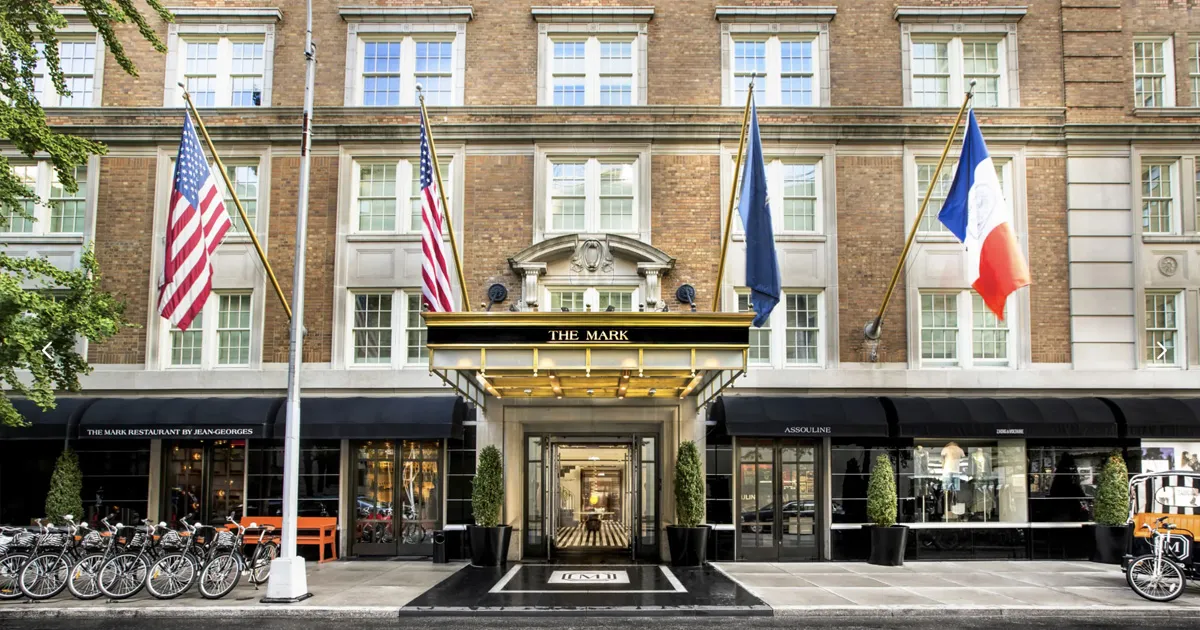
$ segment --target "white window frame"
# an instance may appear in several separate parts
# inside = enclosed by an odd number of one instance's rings
[[[267,74],[266,76],[267,59],[265,36],[257,34],[232,36],[223,36],[192,34],[186,34],[179,37],[179,62],[176,68],[176,82],[187,85],[188,74],[187,69],[187,52],[189,44],[208,44],[215,43],[217,47],[214,100],[212,105],[197,103],[197,107],[209,107],[222,108],[233,107],[262,108],[265,100]],[[233,70],[233,52],[234,44],[263,44],[263,60],[262,89],[259,105],[232,105],[233,87],[234,76],[253,76],[244,74],[234,75]]]
[[[1019,349],[1017,342],[1021,330],[1017,313],[1020,309],[1018,303],[1014,296],[1010,296],[1006,303],[1006,315],[1007,341],[1006,360],[1002,362],[994,360],[975,358],[973,345],[974,319],[974,291],[970,289],[920,289],[917,293],[917,303],[915,307],[917,326],[912,343],[915,344],[915,354],[919,367],[923,369],[991,369],[1002,370],[1013,369],[1018,365],[1017,354]],[[925,295],[956,295],[957,332],[955,348],[957,357],[953,360],[943,359],[928,359],[923,357],[922,336],[924,329],[924,311],[922,302]]]
[[[547,238],[575,233],[611,233],[650,242],[650,154],[648,145],[571,146],[554,144],[535,146],[534,242],[538,242]],[[634,180],[632,230],[619,232],[600,230],[600,164],[623,163],[632,164]],[[551,221],[553,164],[572,163],[588,163],[585,179],[585,222],[582,230],[553,230]]]
[[[1183,290],[1175,289],[1148,289],[1142,292],[1142,298],[1139,304],[1140,333],[1138,337],[1139,363],[1144,369],[1186,369],[1188,362],[1188,315],[1186,311],[1187,299]],[[1147,346],[1150,331],[1146,300],[1152,296],[1164,296],[1173,298],[1175,307],[1175,360],[1171,363],[1158,363],[1148,360],[1147,355],[1150,350]],[[1171,330],[1166,328],[1157,330]]]
[[[253,289],[223,289],[211,291],[202,309],[201,342],[201,363],[197,365],[172,365],[174,326],[165,320],[160,328],[160,346],[163,350],[160,355],[162,369],[172,371],[192,370],[233,371],[255,369],[260,361],[262,337],[260,330],[255,329],[263,324],[256,314],[262,308],[257,303],[260,299]],[[218,331],[220,295],[250,295],[250,352],[249,361],[244,364],[218,364]],[[188,332],[195,331],[193,326]]]
[[[818,157],[806,156],[802,157],[767,157],[766,170],[768,197],[768,202],[771,212],[773,233],[777,235],[823,235],[825,227],[825,209],[824,160]],[[805,165],[814,166],[815,195],[814,212],[814,228],[810,230],[790,230],[786,228],[785,213],[785,173],[787,165]],[[744,227],[736,208],[737,199],[735,196],[734,235],[744,236]]]
[[[835,7],[820,6],[816,7],[791,6],[783,7],[717,7],[716,17],[721,23],[722,103],[727,107],[744,107],[744,100],[735,97],[734,66],[735,40],[758,40],[766,42],[766,74],[756,86],[756,106],[781,106],[781,47],[781,41],[811,41],[813,45],[813,90],[811,107],[827,107],[831,105],[829,24],[838,11]],[[786,107],[808,107],[804,106],[786,105]]]
[[[368,236],[411,235],[421,236],[421,229],[412,229],[413,214],[411,204],[413,198],[419,191],[414,190],[414,170],[419,168],[419,156],[414,155],[399,157],[379,157],[361,156],[353,158],[350,176],[349,202],[350,234]],[[396,166],[396,230],[360,230],[359,225],[359,198],[361,167],[370,164],[387,164]],[[442,181],[447,202],[453,206],[456,164],[454,154],[439,156],[439,166],[443,171]],[[443,223],[443,234],[448,233],[448,226]],[[436,202],[441,205],[440,195]]]
[[[586,41],[585,60],[585,106],[600,106],[600,41],[627,41],[632,43],[631,51],[632,79],[630,105],[605,105],[605,107],[627,107],[647,104],[648,22],[654,14],[653,7],[534,7],[531,14],[538,24],[537,106],[554,106],[553,41]]]
[[[442,106],[460,106],[464,104],[466,52],[465,44],[466,24],[473,16],[471,7],[341,7],[338,12],[347,23],[346,73],[345,78],[344,105],[348,107],[363,107],[363,57],[366,41],[399,41],[401,45],[401,78],[399,107],[413,106],[417,105],[415,65],[416,42],[421,41],[446,41],[452,43],[452,79],[451,102]],[[387,106],[371,105],[372,109]]]
[[[1172,36],[1136,36],[1131,45],[1131,69],[1134,82],[1131,87],[1134,92],[1134,108],[1167,108],[1176,106],[1176,96],[1174,52],[1174,41]],[[1161,45],[1163,51],[1162,102],[1156,105],[1148,106],[1140,104],[1137,99],[1136,81],[1139,76],[1149,76],[1151,73],[1138,73],[1134,53],[1138,43],[1156,43]]]
[[[103,66],[107,49],[100,35],[92,29],[69,23],[67,27],[58,29],[56,35],[60,45],[60,57],[62,43],[92,43],[95,49],[92,74],[93,86],[90,100],[82,105],[62,104],[65,99],[72,98],[58,94],[48,73],[45,60],[39,59],[35,73],[40,75],[42,90],[35,96],[43,108],[66,107],[98,107],[102,102],[102,90]],[[87,76],[83,74],[68,74],[64,68],[64,76],[68,79],[72,76]],[[69,79],[66,86],[70,89]]]
[[[1136,174],[1135,184],[1137,197],[1136,218],[1142,234],[1149,236],[1172,236],[1181,235],[1184,231],[1184,211],[1182,189],[1183,160],[1179,157],[1167,156],[1151,156],[1147,155],[1140,158]],[[1167,167],[1170,179],[1169,200],[1171,204],[1169,219],[1170,225],[1167,231],[1150,231],[1145,210],[1146,199],[1143,188],[1144,170],[1154,166]],[[1168,197],[1156,197],[1153,199],[1168,199]]]
[[[1193,107],[1200,107],[1200,40],[1194,40],[1189,42],[1189,72],[1190,86],[1192,97],[1191,103]]]
[[[27,232],[11,232],[11,224],[0,225],[0,241],[10,241],[23,239],[54,240],[65,239],[82,242],[85,235],[90,234],[93,221],[96,188],[94,180],[99,173],[90,167],[90,161],[76,167],[85,174],[86,179],[80,183],[78,194],[82,194],[84,204],[83,229],[76,232],[51,231],[52,205],[50,194],[57,176],[53,164],[47,160],[24,160],[10,157],[10,165],[14,167],[36,166],[36,179],[33,191],[35,197],[32,230]]]
[[[225,43],[234,40],[261,40],[264,48],[264,64],[260,104],[252,110],[272,106],[274,52],[276,23],[282,18],[281,10],[273,8],[185,7],[172,9],[176,21],[168,26],[167,44],[168,50],[164,89],[164,107],[182,107],[184,103],[183,94],[177,83],[184,81],[186,66],[186,40],[220,40]],[[231,44],[221,43],[227,53],[222,59],[224,74],[218,71],[218,89],[214,107],[230,107],[231,85],[229,79],[232,49]]]
[[[1018,173],[1024,169],[1024,159],[1020,154],[1002,150],[989,150],[990,157],[1000,170],[1001,188],[1013,214],[1014,222],[1013,228],[1019,233],[1025,223],[1024,179],[1018,182]],[[905,234],[910,229],[927,189],[919,185],[919,166],[930,163],[936,164],[938,154],[924,150],[918,151],[906,150],[905,169]],[[939,221],[937,230],[918,229],[916,240],[924,242],[958,242],[957,238]],[[942,169],[941,177],[948,177],[947,194],[959,162],[948,159]],[[937,213],[930,204],[922,221],[923,226],[928,217],[936,217]]]
[[[827,312],[826,290],[820,288],[785,288],[782,292],[781,299],[769,316],[767,322],[759,329],[751,327],[750,331],[761,330],[769,331],[769,360],[748,362],[750,368],[775,368],[818,369],[826,367],[832,349],[828,348],[829,330],[829,318]],[[817,295],[818,330],[816,363],[804,363],[787,360],[787,317],[788,295],[813,294]],[[753,312],[753,310],[742,311],[738,308],[740,299],[748,296],[749,290],[744,287],[738,287],[733,290],[732,300],[726,301],[734,312]]]
[[[251,219],[256,235],[262,242],[268,237],[267,216],[269,210],[271,173],[270,169],[271,157],[269,153],[243,153],[235,149],[229,152],[218,150],[225,156],[223,163],[227,169],[244,166],[255,166],[258,176],[258,194],[255,200],[255,212]],[[222,194],[225,207],[233,225],[222,243],[251,243],[249,231],[236,228],[241,222],[241,217],[215,162],[210,160],[208,165],[219,190]],[[165,187],[160,187],[168,197],[163,201],[165,205],[171,193],[176,160],[176,155],[172,150],[167,157],[167,165]]]
[[[412,288],[361,287],[347,290],[345,303],[343,363],[348,369],[359,370],[388,369],[428,369],[428,357],[410,360],[408,353],[408,333],[407,318],[410,312],[408,301],[410,297],[415,297],[420,305],[421,288]],[[355,363],[354,322],[356,296],[361,294],[390,294],[392,298],[391,323],[391,360],[387,362],[371,363]]]
[[[834,163],[835,155],[833,146],[787,145],[764,147],[768,191],[768,203],[771,210],[773,231],[777,242],[796,241],[825,240],[836,227],[835,207],[836,199],[829,192],[835,189],[834,170],[826,167]],[[784,164],[815,164],[816,199],[813,231],[786,230],[784,218],[784,189],[783,178]],[[721,219],[723,224],[733,180],[734,162],[736,158],[736,145],[722,146],[721,185]],[[735,240],[744,240],[744,227],[735,206],[734,222],[731,237]],[[738,174],[739,180],[744,176],[745,163]],[[735,195],[735,205],[738,200],[739,190]]]
[[[584,312],[599,312],[599,295],[600,291],[611,292],[631,292],[631,312],[637,312],[640,305],[645,304],[642,300],[642,288],[634,285],[593,286],[577,286],[553,284],[547,284],[542,286],[541,295],[542,299],[541,304],[545,305],[544,311],[550,312],[554,310],[551,306],[552,302],[551,298],[552,294],[563,292],[583,292]]]
[[[1017,36],[1017,24],[1026,14],[1025,7],[898,7],[893,15],[900,23],[903,106],[915,107],[912,89],[913,66],[912,61],[913,41],[944,41],[949,43],[950,78],[946,109],[959,107],[966,88],[963,75],[962,41],[994,41],[999,43],[998,50],[1000,65],[997,108],[1021,107]]]

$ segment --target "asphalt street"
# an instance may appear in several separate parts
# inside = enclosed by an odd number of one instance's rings
[[[1144,628],[1159,630],[1195,630],[1198,620],[1149,617],[1138,619],[1106,620],[1099,618],[1060,618],[1006,619],[998,617],[969,618],[957,615],[952,617],[927,617],[908,619],[889,617],[871,619],[747,618],[691,618],[685,617],[607,618],[553,617],[529,618],[510,617],[498,618],[407,618],[394,621],[274,619],[118,619],[74,620],[56,619],[34,620],[0,619],[0,628],[7,630],[33,630],[69,628],[73,630],[133,630],[141,628],[159,630],[168,625],[173,630],[207,630],[232,624],[251,625],[257,630],[316,630],[334,627],[367,630],[381,630],[417,628],[465,630],[486,629],[623,630],[650,628],[657,630],[698,630],[738,628],[786,628],[792,630],[806,628],[834,628],[850,630],[889,629],[987,629],[1020,628],[1064,630]]]

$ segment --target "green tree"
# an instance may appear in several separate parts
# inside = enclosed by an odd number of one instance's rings
[[[53,407],[54,389],[78,390],[77,375],[88,370],[86,360],[74,351],[75,334],[96,342],[114,334],[122,322],[119,302],[99,290],[96,260],[86,252],[77,272],[61,273],[48,264],[8,256],[0,245],[0,388],[28,397],[45,410]],[[60,63],[57,32],[68,24],[56,8],[67,3],[63,0],[0,0],[0,109],[0,136],[31,160],[36,155],[46,155],[63,187],[70,193],[78,191],[74,168],[84,164],[90,155],[106,153],[105,145],[90,139],[57,132],[49,126],[35,90],[34,71],[43,56],[46,77],[57,94],[69,95]],[[137,70],[114,31],[114,25],[131,23],[156,50],[163,53],[167,49],[136,5],[143,2],[164,21],[172,18],[158,0],[78,0],[77,4],[100,35],[113,58],[124,71],[136,77]],[[31,220],[24,203],[35,194],[19,180],[6,156],[0,155],[0,230],[9,215]],[[23,422],[7,398],[9,391],[0,395],[0,423],[19,426]],[[18,378],[24,371],[33,374],[31,379]]]
[[[502,460],[500,452],[493,444],[481,450],[477,472],[473,480],[472,497],[472,510],[477,525],[481,527],[496,527],[500,522],[500,516],[504,497]]]
[[[705,499],[703,473],[696,444],[692,441],[684,441],[679,448],[674,477],[674,488],[677,525],[684,527],[698,527],[702,521],[705,507],[704,503]]]
[[[58,459],[50,480],[50,487],[46,499],[45,507],[46,517],[61,525],[66,523],[64,515],[72,515],[78,521],[83,518],[83,507],[81,494],[82,488],[82,477],[77,456],[71,448],[65,448]]]
[[[867,497],[868,501],[867,508],[868,519],[878,527],[889,527],[895,525],[897,516],[897,494],[894,473],[890,458],[885,454],[879,454],[877,458],[869,480]]]
[[[1096,491],[1094,517],[1097,524],[1108,526],[1122,526],[1127,522],[1129,514],[1129,500],[1128,471],[1123,456],[1118,452],[1113,452],[1108,459],[1102,469]]]

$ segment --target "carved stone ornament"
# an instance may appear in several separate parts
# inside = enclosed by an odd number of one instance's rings
[[[1176,258],[1169,256],[1165,256],[1158,261],[1158,269],[1162,275],[1169,277],[1174,275],[1177,273],[1179,264]]]
[[[585,271],[589,273],[612,273],[615,267],[613,257],[605,242],[597,239],[588,239],[582,241],[570,261],[570,268],[572,272],[581,273]]]

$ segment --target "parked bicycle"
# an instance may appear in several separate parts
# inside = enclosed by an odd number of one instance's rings
[[[1130,522],[1135,527],[1130,542],[1130,553],[1123,558],[1127,582],[1140,597],[1157,602],[1169,602],[1183,594],[1188,579],[1200,580],[1200,563],[1194,550],[1195,532],[1200,531],[1200,518],[1193,512],[1200,503],[1200,473],[1193,471],[1164,471],[1136,475],[1130,479]]]
[[[200,533],[200,529],[211,529],[211,527],[190,524],[186,517],[179,520],[184,529],[183,533],[169,530],[163,533],[158,543],[160,550],[164,551],[153,564],[148,573],[146,586],[149,593],[157,599],[173,599],[187,592],[195,582],[197,576],[208,559],[207,543],[212,537],[203,537]]]
[[[269,577],[271,562],[278,556],[278,544],[272,539],[266,538],[274,532],[274,526],[260,527],[252,521],[248,528],[235,520],[233,513],[226,520],[236,527],[236,533],[228,530],[218,532],[213,540],[211,556],[201,571],[199,588],[202,596],[208,599],[217,599],[225,596],[235,588],[243,571],[248,571],[250,583],[257,589],[258,585],[266,582]],[[259,533],[252,555],[248,558],[245,553],[245,534],[248,529],[258,529]]]
[[[146,583],[150,565],[150,560],[155,558],[154,535],[157,529],[166,527],[164,522],[157,525],[144,518],[142,527],[126,527],[118,530],[117,534],[124,542],[123,550],[102,563],[99,575],[98,586],[104,595],[115,600],[127,599],[140,592]]]
[[[86,523],[78,525],[73,521],[73,515],[64,515],[67,525],[63,528],[55,528],[50,520],[38,521],[44,530],[36,539],[34,550],[21,570],[19,584],[22,594],[33,600],[42,600],[51,598],[59,594],[67,585],[70,569],[78,559],[76,536],[81,530],[86,530]]]
[[[103,594],[99,586],[99,575],[103,563],[122,550],[117,541],[116,531],[124,527],[120,522],[115,527],[111,526],[106,517],[100,521],[104,528],[104,532],[92,529],[85,534],[79,544],[83,554],[71,569],[67,586],[72,595],[81,600],[90,600],[98,598]]]
[[[0,600],[8,600],[20,598],[23,594],[20,589],[20,574],[30,556],[36,543],[36,535],[24,528],[0,527]]]

